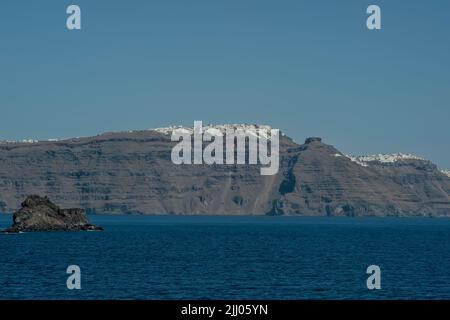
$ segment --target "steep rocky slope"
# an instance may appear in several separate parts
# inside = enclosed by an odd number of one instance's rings
[[[308,139],[304,145],[297,144],[287,137],[282,135],[280,142],[280,169],[278,175],[261,177],[259,167],[254,165],[173,165],[170,158],[173,143],[168,132],[150,131],[109,133],[93,137],[55,141],[24,143],[0,143],[0,212],[11,212],[17,209],[22,199],[31,194],[47,195],[63,207],[82,207],[92,213],[193,214],[345,215],[350,216],[377,215],[418,215],[433,216],[450,215],[450,178],[437,169],[431,162],[412,157],[399,157],[391,161],[381,161],[375,158],[357,159],[347,157],[333,147],[324,143],[318,138]]]

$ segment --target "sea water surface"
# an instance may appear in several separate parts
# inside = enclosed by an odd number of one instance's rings
[[[0,299],[450,299],[450,219],[336,218],[265,217],[115,216],[90,216],[91,222],[105,228],[105,232],[83,232],[29,233],[10,235],[0,235]],[[81,290],[68,290],[66,284],[67,277],[66,270],[69,265],[78,265],[81,269]],[[381,269],[381,290],[368,290],[366,268],[371,265],[378,265]],[[0,229],[9,226],[13,217],[9,215],[0,215]]]

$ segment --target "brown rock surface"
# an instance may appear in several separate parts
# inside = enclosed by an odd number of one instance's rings
[[[53,203],[46,197],[42,197],[35,195],[31,196],[28,196],[22,204],[22,208],[13,214],[13,225],[4,231],[8,233],[46,231],[97,231],[103,229],[90,224],[89,223],[84,210],[76,208],[70,209],[61,209]]]
[[[23,198],[29,194],[45,194],[64,207],[84,207],[88,212],[120,214],[127,213],[150,214],[227,214],[231,215],[254,214],[285,215],[376,216],[450,216],[450,178],[443,174],[431,162],[422,160],[402,160],[392,163],[373,162],[364,167],[352,161],[333,147],[324,143],[318,138],[309,139],[301,146],[284,135],[280,142],[280,170],[276,176],[261,176],[259,166],[239,165],[174,165],[169,157],[174,143],[170,141],[170,136],[154,131],[136,131],[134,132],[109,133],[93,137],[50,142],[0,144],[0,211],[9,212],[15,211]]]

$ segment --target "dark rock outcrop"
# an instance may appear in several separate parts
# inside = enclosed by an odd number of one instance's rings
[[[35,195],[27,197],[23,203],[21,209],[14,213],[13,218],[13,225],[3,232],[9,233],[47,231],[99,231],[104,229],[90,224],[84,210],[79,208],[65,209],[61,209],[47,198],[49,197],[42,197]]]
[[[319,137],[309,137],[311,138],[307,138],[305,141],[305,144],[310,144],[314,142],[318,142],[319,143],[323,140]]]

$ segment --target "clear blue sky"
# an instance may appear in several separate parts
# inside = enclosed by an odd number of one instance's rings
[[[200,0],[104,1],[99,0],[45,1],[2,0],[0,4],[0,139],[42,139],[92,135],[108,131],[151,128],[174,124],[193,125],[194,119],[210,123],[263,123],[279,127],[300,143],[308,136],[320,136],[344,152],[353,154],[411,152],[431,159],[442,168],[450,168],[450,19],[450,0],[379,1],[343,0],[288,1],[282,0]],[[77,3],[82,9],[82,31],[66,30],[66,6]],[[368,4],[381,5],[383,30],[370,32],[365,25]]]

